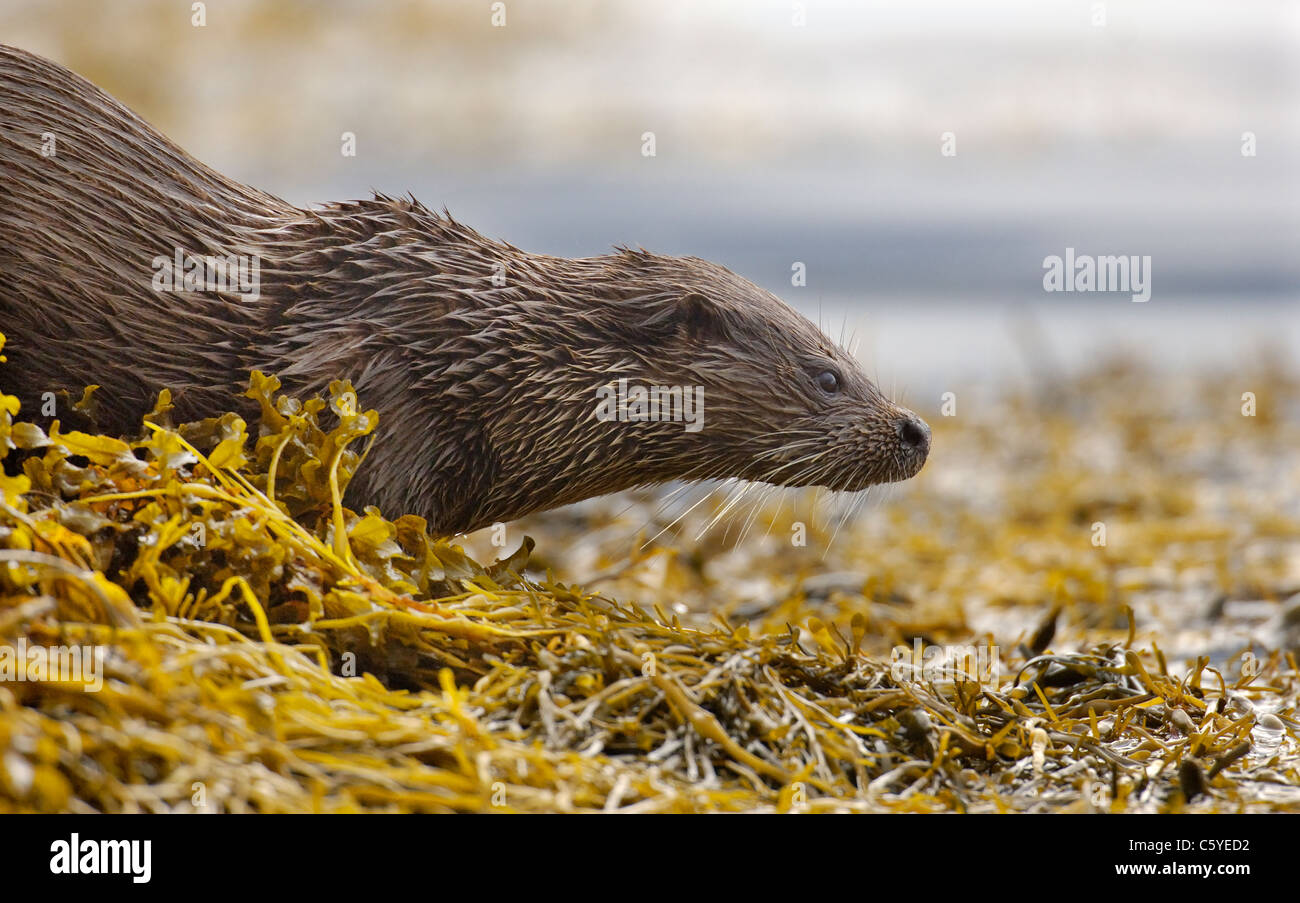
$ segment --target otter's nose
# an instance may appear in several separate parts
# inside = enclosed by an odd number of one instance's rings
[[[895,422],[900,440],[905,447],[923,456],[928,455],[931,441],[931,429],[925,422],[915,415],[909,412]]]

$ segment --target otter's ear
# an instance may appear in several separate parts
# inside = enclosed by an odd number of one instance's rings
[[[719,339],[725,334],[725,316],[722,310],[710,299],[699,293],[691,292],[684,295],[677,301],[675,318],[687,335],[694,339]]]
[[[654,307],[653,311],[638,323],[643,336],[661,339],[673,334],[681,334],[696,340],[720,339],[725,332],[724,313],[716,304],[705,296],[696,292],[686,292],[674,299],[665,299]]]

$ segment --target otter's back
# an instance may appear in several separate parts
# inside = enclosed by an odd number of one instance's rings
[[[131,430],[162,385],[175,387],[182,412],[203,413],[209,398],[229,390],[230,358],[259,317],[257,307],[217,292],[162,293],[153,289],[154,260],[178,253],[217,256],[257,254],[254,235],[297,211],[285,202],[225,177],[198,162],[124,106],[71,71],[24,51],[0,44],[0,314],[10,363],[0,370],[0,389],[18,393],[26,408],[47,392],[76,392],[93,381],[113,387],[98,396],[104,425]],[[175,353],[184,344],[192,353]]]

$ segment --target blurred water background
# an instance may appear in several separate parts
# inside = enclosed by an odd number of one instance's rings
[[[774,291],[854,345],[871,371],[921,411],[943,391],[1090,365],[1119,348],[1169,368],[1233,367],[1269,345],[1291,356],[1300,345],[1300,208],[1299,4],[1274,0],[1040,0],[829,2],[518,0],[504,4],[506,25],[494,28],[491,2],[209,2],[204,27],[193,26],[191,4],[145,0],[108,3],[2,0],[0,39],[51,57],[96,82],[215,168],[300,204],[407,191],[487,233],[533,251],[585,257],[621,244],[715,259]],[[1081,254],[1151,256],[1153,292],[1149,303],[1133,303],[1127,294],[1052,294],[1042,290],[1043,259],[1069,247]],[[344,131],[357,134],[357,156],[339,153]],[[790,284],[795,262],[806,265],[807,285]],[[655,133],[656,156],[642,156],[644,132]],[[941,154],[942,134],[953,133],[957,155]],[[1246,131],[1255,135],[1256,156],[1241,153]]]

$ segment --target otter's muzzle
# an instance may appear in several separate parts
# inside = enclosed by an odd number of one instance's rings
[[[895,422],[895,427],[900,441],[906,450],[924,459],[929,453],[932,432],[927,423],[917,416],[909,411]]]
[[[901,479],[907,479],[918,473],[925,462],[930,450],[932,433],[927,423],[912,412],[905,409],[900,409],[900,416],[895,420],[894,425],[902,455],[904,475]]]

